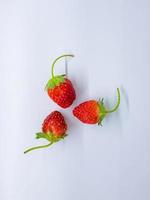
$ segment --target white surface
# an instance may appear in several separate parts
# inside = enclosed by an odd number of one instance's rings
[[[96,0],[92,1],[70,0],[43,0],[39,1],[35,0],[18,1],[14,0],[0,0],[0,89],[1,93],[0,114],[0,200],[7,200],[71,200],[79,200],[83,199],[90,200],[150,200],[150,155],[150,128],[149,124],[150,106],[149,88],[150,84],[150,59],[149,55],[150,49],[150,0],[128,0],[124,1],[118,0]],[[69,76],[75,86],[78,98],[68,110],[62,110],[50,101],[43,88],[50,75],[50,65],[55,57],[67,52],[74,53],[76,57],[69,62]],[[103,127],[83,125],[72,117],[71,111],[75,105],[86,99],[104,97],[107,105],[112,106],[116,99],[116,86],[121,87],[121,105],[119,111],[106,119],[103,123]],[[33,134],[40,130],[42,121],[47,114],[57,108],[64,114],[69,126],[69,135],[64,141],[48,149],[35,151],[27,155],[23,154],[24,149],[31,146],[44,143],[44,141],[36,141]],[[60,62],[56,68],[56,72],[63,72],[65,62]]]

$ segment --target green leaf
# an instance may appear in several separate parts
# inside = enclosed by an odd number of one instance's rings
[[[103,125],[101,123],[105,117],[106,115],[106,109],[104,105],[104,101],[103,103],[104,99],[102,98],[103,99],[99,100],[98,104],[100,112],[99,113],[100,119],[98,123],[98,125]]]
[[[52,141],[48,134],[41,132],[37,133],[36,134],[36,139],[41,139],[41,138],[45,139],[49,141]]]
[[[65,75],[58,75],[60,76],[56,76],[48,81],[45,88],[47,91],[47,89],[51,89],[55,88],[55,87],[60,85],[61,83],[65,82]]]
[[[55,86],[55,81],[54,83],[53,79],[50,79],[47,83],[45,87],[45,91],[46,90],[50,88],[53,89]]]
[[[38,132],[37,134],[36,132],[36,139],[43,138],[45,138],[44,134],[42,132]]]
[[[64,77],[62,76],[55,76],[55,78],[53,78],[53,82],[55,83],[55,86],[59,86],[60,84],[64,82]]]
[[[56,137],[53,133],[49,132],[48,133],[38,132],[40,133],[36,133],[36,139],[41,139],[42,138],[54,143],[60,141],[60,140],[65,138],[67,135],[67,134],[64,135],[60,137]]]

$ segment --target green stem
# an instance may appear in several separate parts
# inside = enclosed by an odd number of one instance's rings
[[[118,98],[116,106],[112,109],[110,110],[106,110],[106,113],[110,113],[115,112],[118,108],[120,104],[120,92],[118,87],[117,89],[117,94]]]
[[[24,150],[24,154],[29,152],[33,150],[44,148],[46,148],[53,144],[53,142],[50,142],[50,143],[46,145],[33,147],[28,149],[25,151]]]
[[[58,60],[64,57],[69,57],[67,56],[74,57],[74,55],[70,54],[65,54],[63,55],[62,55],[55,59],[53,63],[52,64],[51,72],[52,76],[53,79],[54,77],[54,66]]]

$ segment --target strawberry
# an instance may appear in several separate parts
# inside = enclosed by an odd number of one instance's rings
[[[60,59],[64,57],[70,56],[73,57],[73,55],[63,55],[55,59],[52,65],[52,75],[51,79],[47,82],[45,89],[46,89],[49,96],[52,100],[60,106],[60,107],[65,108],[70,107],[68,106],[72,105],[72,104],[76,97],[76,94],[73,86],[70,80],[66,78],[66,75],[59,75],[55,76],[54,73],[54,66],[56,62]]]
[[[59,141],[68,135],[66,135],[67,128],[67,124],[66,124],[63,116],[60,112],[56,111],[53,111],[52,113],[47,116],[42,125],[42,132],[36,133],[36,139],[43,138],[49,141],[50,143],[46,145],[33,147],[25,151],[24,153],[26,153],[36,149],[44,148],[48,147],[54,143],[58,142]]]
[[[108,113],[110,113],[115,112],[118,108],[120,104],[120,92],[118,88],[117,87],[117,92],[118,100],[116,106],[111,110],[107,110],[104,105],[103,100],[103,99],[97,102],[98,101],[92,100],[86,101],[82,103],[76,107],[74,108],[73,113],[74,116],[84,123],[90,124],[94,124],[98,123],[100,126],[102,121]]]

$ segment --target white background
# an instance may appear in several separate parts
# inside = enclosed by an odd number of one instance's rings
[[[0,0],[0,104],[0,200],[7,200],[84,200],[150,200],[150,96],[149,92],[150,78],[150,0],[53,0]],[[77,98],[73,105],[66,111],[60,108],[50,100],[44,90],[45,83],[50,78],[50,66],[54,58],[64,53],[75,53],[75,58],[69,60],[69,77],[76,88]],[[71,112],[74,106],[83,101],[92,98],[104,97],[106,106],[112,107],[116,100],[116,86],[121,88],[121,104],[118,112],[111,115],[103,121],[103,127],[82,124],[72,116]],[[28,147],[40,144],[46,144],[44,140],[36,141],[33,134],[40,131],[43,119],[54,109],[60,110],[64,115],[69,127],[67,138],[48,149],[40,150],[24,155],[23,151]],[[64,73],[64,62],[60,61],[57,65],[55,73]]]

